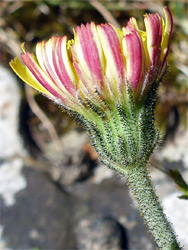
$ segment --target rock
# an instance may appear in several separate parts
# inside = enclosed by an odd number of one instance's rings
[[[166,160],[173,163],[182,161],[183,164],[186,169],[188,169],[188,146],[187,148],[188,140],[188,130],[182,129],[184,128],[179,127],[178,131],[177,131],[174,139],[167,142],[160,152],[158,152],[160,159]]]
[[[15,199],[16,193],[26,188],[27,183],[21,171],[23,167],[23,163],[21,159],[16,158],[15,160],[5,162],[0,165],[0,196],[4,202],[4,203],[7,207],[15,204]]]
[[[72,220],[74,212],[73,209],[76,208],[73,201],[69,195],[62,191],[52,183],[49,180],[46,175],[31,168],[24,167],[23,174],[27,183],[27,187],[16,194],[15,203],[9,207],[5,206],[4,202],[1,203],[1,214],[2,242],[6,246],[5,249],[74,249],[75,247],[72,231]]]
[[[96,219],[99,215],[101,219],[102,218],[116,218],[117,221],[120,222],[126,232],[128,240],[128,249],[143,249],[148,250],[155,249],[155,245],[156,246],[151,237],[147,232],[146,226],[145,226],[141,217],[137,209],[132,206],[132,202],[129,195],[128,188],[125,182],[116,176],[104,180],[97,184],[93,181],[93,177],[85,182],[79,183],[66,187],[68,192],[69,192],[81,202],[78,209],[76,217],[79,222],[86,219],[92,214]]]
[[[21,191],[25,189],[27,184],[25,179],[22,173],[23,166],[23,162],[22,157],[26,155],[26,151],[24,150],[23,143],[22,139],[19,133],[19,109],[21,97],[20,91],[15,77],[11,72],[0,65],[0,125],[0,188],[1,212],[1,223],[5,219],[3,209],[8,209],[16,204],[16,194]],[[5,225],[0,225],[0,249],[6,249],[6,242],[3,238],[2,235],[5,229]],[[15,231],[17,230],[15,227]]]
[[[125,231],[121,225],[114,219],[109,217],[102,217],[88,216],[90,217],[83,218],[79,223],[76,229],[76,240],[78,249],[86,250],[90,250],[90,249],[94,250],[109,249],[117,249],[115,250],[127,249],[127,244]]]
[[[171,222],[180,242],[185,245],[185,249],[188,249],[188,237],[187,239],[188,231],[188,204],[187,200],[179,199],[178,196],[180,196],[184,193],[180,193],[177,186],[173,180],[167,175],[157,169],[151,167],[151,175],[156,187],[159,196],[165,209],[167,216]],[[157,150],[154,156],[158,161],[157,165],[166,171],[172,169],[176,169],[180,172],[187,184],[188,182],[188,148],[187,146],[188,130],[185,130],[180,126],[173,139],[169,140],[165,143],[164,147],[159,150]]]
[[[23,155],[24,153],[22,140],[19,134],[19,109],[20,101],[21,97],[19,88],[16,79],[10,72],[10,71],[1,66],[0,67],[0,97],[1,95],[0,102],[0,139],[0,158],[10,157],[14,155]]]
[[[114,171],[106,166],[102,164],[99,164],[94,170],[93,178],[92,179],[93,183],[98,184],[102,182],[103,180],[112,178],[114,175]]]
[[[51,168],[49,168],[49,172],[53,179],[62,185],[69,185],[77,181],[83,180],[88,178],[92,173],[96,162],[91,160],[83,149],[83,144],[87,142],[87,137],[86,133],[80,132],[73,130],[61,138],[62,144],[62,153],[55,153],[53,149],[55,145],[51,144],[47,145],[46,150],[51,161],[53,161],[53,164]],[[49,153],[49,152],[52,152],[50,156]]]
[[[165,210],[167,216],[172,224],[173,227],[178,237],[178,239],[182,246],[184,246],[184,249],[188,249],[188,205],[188,201],[186,200],[180,199],[177,197],[183,195],[179,192],[175,192],[167,196],[163,199],[163,203]]]
[[[3,226],[0,225],[0,240],[1,238],[0,243],[0,249],[2,250],[6,249],[6,244],[2,238],[3,230]]]

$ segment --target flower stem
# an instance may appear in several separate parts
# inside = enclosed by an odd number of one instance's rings
[[[148,171],[146,167],[142,167],[138,165],[137,166],[133,166],[126,168],[127,172],[126,176],[127,176],[128,183],[131,189],[132,193],[138,204],[140,212],[148,226],[149,230],[152,234],[155,240],[158,245],[159,249],[164,250],[176,250],[181,249],[176,239],[176,236],[164,212],[154,188]]]

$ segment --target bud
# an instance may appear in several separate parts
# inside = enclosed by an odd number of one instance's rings
[[[66,36],[62,37],[53,37],[46,42],[42,41],[36,45],[36,56],[25,51],[24,45],[22,45],[23,52],[21,56],[23,64],[16,58],[10,62],[10,65],[17,75],[28,84],[42,93],[47,97],[59,104],[70,113],[75,115],[80,119],[87,129],[95,147],[104,162],[113,168],[123,171],[120,166],[130,165],[141,159],[146,163],[155,146],[157,141],[157,133],[154,122],[154,111],[156,100],[156,94],[157,88],[166,70],[167,64],[166,60],[168,55],[173,23],[171,14],[167,7],[164,7],[165,21],[157,14],[146,14],[144,19],[146,31],[140,30],[135,19],[131,18],[126,26],[121,31],[108,23],[99,25],[95,25],[93,22],[89,24],[78,26],[74,32],[74,40],[68,41]]]

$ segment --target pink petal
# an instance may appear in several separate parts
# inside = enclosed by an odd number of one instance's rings
[[[23,62],[27,67],[33,75],[40,83],[43,87],[47,89],[51,94],[58,98],[61,98],[62,100],[62,96],[53,88],[51,84],[48,80],[48,78],[43,71],[36,62],[33,58],[29,52],[26,52],[21,54],[21,59],[22,57]]]
[[[163,69],[166,62],[166,58],[167,58],[170,46],[170,42],[172,34],[173,28],[173,20],[172,15],[167,6],[164,7],[165,17],[165,30],[163,30],[164,36],[161,44],[162,48],[163,46],[167,48],[166,51],[166,52],[162,61],[162,66],[161,68]]]
[[[133,89],[137,89],[138,84],[141,76],[143,63],[143,53],[141,40],[137,31],[133,31],[122,38],[127,45],[127,50],[125,50],[125,56],[127,67],[127,72],[128,78],[133,88]]]
[[[105,34],[108,44],[109,48],[113,57],[113,58],[115,65],[116,68],[115,69],[117,72],[118,73],[117,78],[121,78],[122,83],[124,80],[125,65],[124,62],[121,48],[120,43],[120,42],[115,31],[112,26],[108,23],[106,24],[101,24],[100,26],[103,31],[104,31],[104,36]],[[108,61],[108,57],[106,55],[107,59]]]
[[[76,89],[75,88],[69,76],[65,67],[65,62],[64,64],[65,56],[62,52],[62,46],[66,46],[67,37],[66,39],[65,35],[62,39],[62,37],[58,38],[55,38],[54,43],[54,48],[52,52],[52,58],[55,70],[57,75],[61,81],[63,85],[68,91],[70,93],[74,96],[75,96]]]
[[[54,47],[53,42],[54,44],[54,39],[52,38],[47,42],[45,42],[43,41],[37,44],[37,58],[41,67],[43,68],[50,78],[59,89],[62,90],[61,87],[61,83],[57,75],[51,65],[50,62],[52,55],[52,48],[47,48],[47,43],[51,42],[51,47]]]
[[[82,50],[83,55],[89,69],[94,82],[101,82],[99,83],[103,84],[103,79],[100,61],[97,47],[95,42],[93,36],[91,29],[90,24],[87,23],[85,27],[82,23],[81,27],[77,27],[77,33]],[[91,25],[94,25],[92,22]]]
[[[144,17],[146,18],[144,19],[146,27],[147,37],[148,50],[150,57],[150,64],[151,70],[153,73],[153,69],[156,67],[159,67],[160,63],[161,48],[162,30],[162,25],[160,16],[157,14],[150,14]]]

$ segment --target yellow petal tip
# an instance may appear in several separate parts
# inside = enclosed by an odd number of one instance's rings
[[[25,43],[24,41],[21,45],[21,47],[24,53],[26,53],[25,47]]]

